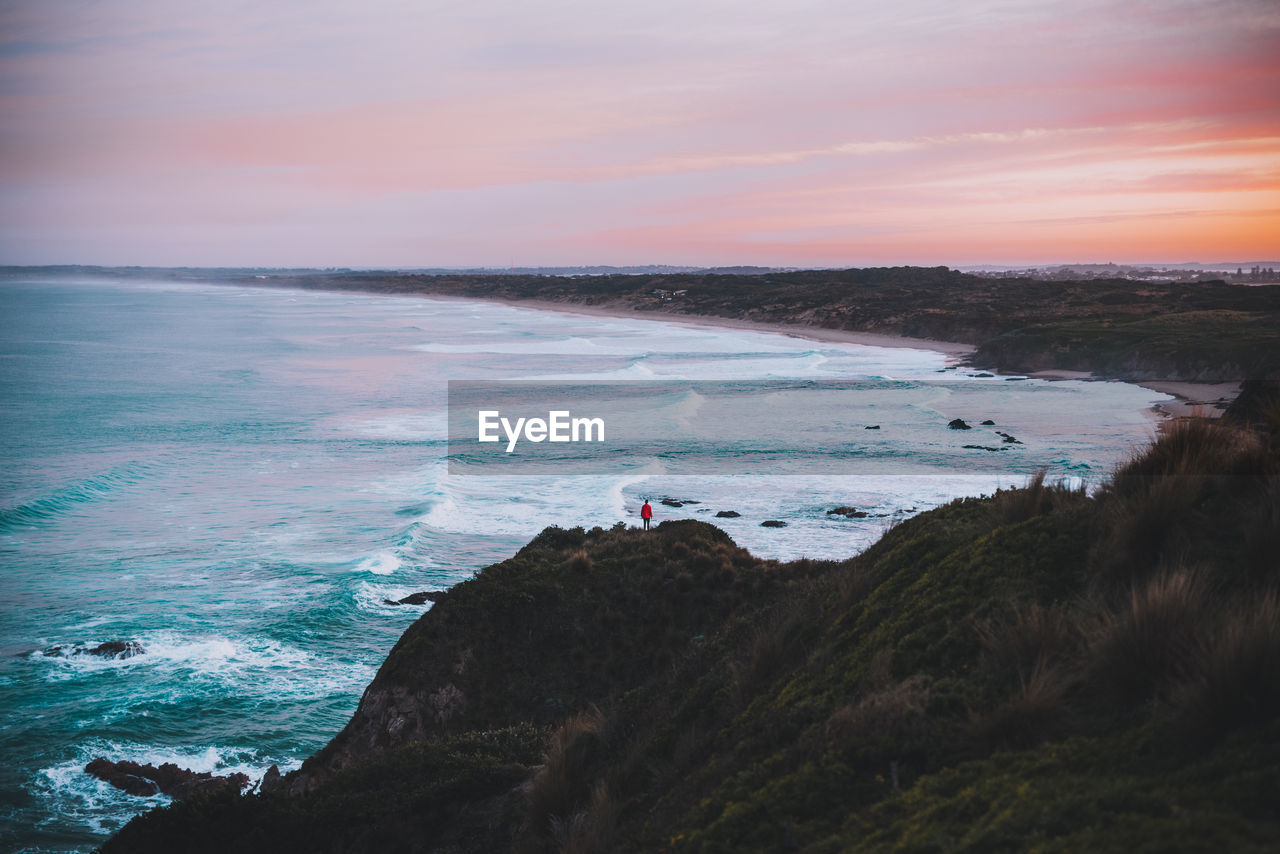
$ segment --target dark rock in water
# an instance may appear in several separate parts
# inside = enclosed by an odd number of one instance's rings
[[[281,775],[277,765],[273,764],[264,775],[258,787],[259,794],[266,795],[272,794],[283,789],[283,775]]]
[[[984,372],[980,372],[982,373],[971,374],[968,376],[976,378],[990,378],[995,375]]]
[[[994,426],[995,422],[991,419],[987,419],[980,422],[984,426]]]
[[[140,643],[133,641],[108,641],[90,649],[77,650],[77,654],[89,654],[106,658],[119,659],[124,659],[139,655],[145,654],[146,650]]]
[[[967,430],[972,429],[970,425],[960,418],[955,418],[947,424],[948,428],[954,430]]]
[[[717,518],[738,518],[742,515],[736,511],[728,510],[720,511],[715,514]]]
[[[969,444],[971,445],[964,445],[963,448],[970,449],[990,451],[996,452],[1006,450],[1004,447],[993,447]]]
[[[766,520],[760,523],[762,527],[777,528],[787,527],[787,523],[785,521],[775,520]]]
[[[828,515],[839,515],[848,518],[866,518],[869,514],[866,512],[857,510],[856,508],[846,506],[842,506],[826,511]]]
[[[78,647],[70,648],[60,645],[54,646],[42,651],[42,655],[46,657],[53,657],[71,655],[93,655],[110,659],[125,659],[146,653],[145,649],[140,643],[133,641],[108,641],[93,647]]]
[[[863,428],[866,430],[877,430],[881,429],[880,425],[870,425]]]
[[[995,431],[997,435],[1002,436],[1005,444],[1023,444],[1021,441],[1009,434],[1001,431]]]
[[[237,793],[249,783],[248,776],[240,772],[223,777],[206,772],[199,773],[180,768],[172,763],[164,763],[158,767],[129,761],[112,762],[103,758],[95,758],[84,767],[86,772],[130,794],[142,796],[149,796],[162,793],[179,800],[198,793],[214,793],[227,788]]]
[[[425,591],[413,593],[398,600],[385,599],[384,602],[391,605],[419,605],[429,602],[436,603],[449,591],[439,590],[437,591]]]
[[[1007,377],[1005,381],[1023,381],[1029,378],[1026,377]]]
[[[677,508],[683,507],[685,502],[669,498],[664,498],[660,500],[660,504],[670,507]]]
[[[160,790],[158,784],[151,780],[137,774],[124,770],[123,765],[129,765],[134,763],[114,763],[102,758],[96,758],[87,764],[84,770],[91,775],[131,795],[146,797],[159,794]]]

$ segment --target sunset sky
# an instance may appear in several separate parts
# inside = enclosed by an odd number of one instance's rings
[[[399,266],[650,264],[833,266],[987,263],[1245,261],[1280,258],[1280,3],[1275,0],[1004,0],[766,0],[408,0],[245,2],[166,0],[0,0],[0,264]]]

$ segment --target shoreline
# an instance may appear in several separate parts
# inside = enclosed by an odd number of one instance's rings
[[[654,311],[637,311],[620,304],[588,305],[547,300],[481,299],[482,302],[492,302],[534,310],[599,318],[651,320],[687,326],[761,332],[818,342],[934,351],[945,355],[949,366],[969,366],[967,361],[976,351],[976,347],[963,343],[821,327],[751,321],[710,315],[693,315]],[[1078,380],[1096,382],[1126,382],[1157,393],[1172,396],[1172,400],[1154,401],[1146,411],[1158,422],[1158,430],[1175,419],[1197,415],[1217,418],[1240,393],[1240,382],[1210,383],[1153,380],[1147,381],[1116,380],[1083,371],[1047,369],[1029,372],[994,370],[996,374],[1050,380]]]
[[[363,293],[368,295],[488,303],[563,314],[600,318],[649,320],[693,327],[731,329],[772,334],[818,342],[934,351],[945,355],[949,367],[972,367],[967,360],[976,352],[977,346],[958,342],[794,324],[752,321],[707,314],[689,314],[659,311],[637,311],[632,304],[616,301],[596,305],[555,300],[448,294],[432,292],[384,293],[362,289],[319,288],[331,292]],[[1051,369],[1023,372],[1000,369],[984,369],[996,374],[1051,380],[1078,380],[1098,382],[1126,382],[1169,397],[1173,400],[1155,401],[1145,410],[1156,422],[1158,431],[1179,418],[1197,416],[1218,417],[1240,393],[1241,380],[1222,383],[1199,383],[1171,380],[1120,380],[1082,371]],[[295,285],[240,280],[237,285],[273,289],[317,290]]]
[[[761,322],[722,317],[715,315],[693,315],[654,311],[629,310],[620,304],[588,305],[547,300],[518,300],[496,299],[491,301],[508,305],[565,314],[622,319],[652,320],[686,326],[720,328],[785,335],[789,337],[826,343],[838,343],[895,348],[929,350],[942,353],[957,362],[973,353],[976,347],[967,344],[886,334],[833,329],[823,327]]]

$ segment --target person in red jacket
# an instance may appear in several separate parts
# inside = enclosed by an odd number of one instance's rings
[[[651,520],[653,515],[653,511],[651,506],[647,499],[646,500],[641,509],[641,517],[643,521],[643,526],[645,530],[649,530]]]

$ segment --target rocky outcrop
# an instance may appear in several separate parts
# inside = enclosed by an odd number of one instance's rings
[[[970,425],[960,418],[956,418],[949,422],[947,426],[949,429],[956,430],[967,430],[972,429]]]
[[[181,800],[198,793],[205,794],[228,790],[238,793],[248,785],[249,777],[241,772],[224,776],[216,776],[208,772],[194,772],[166,762],[158,767],[150,764],[141,764],[127,760],[115,762],[100,757],[93,760],[84,767],[86,772],[129,794],[139,796],[151,796],[162,794]]]
[[[511,558],[454,587],[404,633],[366,690],[353,717],[332,742],[283,779],[282,788],[296,794],[309,793],[347,766],[415,742],[449,737],[452,733],[499,728],[525,722],[538,726],[553,724],[666,665],[691,638],[711,632],[741,595],[743,582],[761,563],[736,546],[719,528],[691,520],[666,521],[646,533],[638,532],[548,528]],[[584,549],[590,561],[569,560]]]
[[[435,591],[427,591],[417,592],[401,598],[397,600],[388,599],[384,599],[384,603],[390,605],[421,605],[428,602],[437,603],[447,594],[448,590],[439,590]]]
[[[43,651],[42,655],[49,657],[91,655],[108,659],[126,659],[147,653],[143,644],[133,641],[115,640],[105,642],[92,647],[80,646],[69,647],[60,645],[51,647]]]

